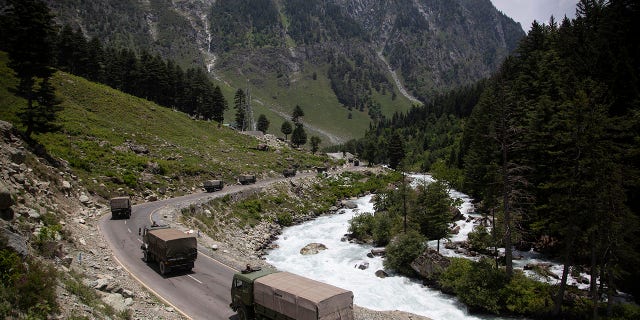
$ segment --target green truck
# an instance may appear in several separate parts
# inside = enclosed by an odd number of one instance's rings
[[[203,184],[204,189],[208,192],[212,192],[220,190],[222,190],[224,186],[224,184],[222,180],[205,180]]]
[[[123,218],[130,218],[132,210],[131,201],[129,197],[115,197],[110,199],[110,207],[112,214],[112,219]]]
[[[248,269],[234,275],[231,290],[231,302],[230,307],[237,312],[239,320],[263,319],[278,320],[353,320],[353,292],[287,272],[282,272],[267,270],[252,270]]]
[[[142,232],[143,243],[141,247],[143,254],[143,260],[148,263],[157,262],[159,267],[160,274],[165,275],[174,270],[181,269],[189,271],[193,269],[195,261],[197,257],[197,241],[195,236],[164,226],[157,227],[145,228]]]

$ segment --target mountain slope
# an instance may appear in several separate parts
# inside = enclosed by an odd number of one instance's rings
[[[74,0],[48,0],[59,21],[81,28],[87,36],[100,38],[109,45],[141,48],[157,52],[184,65],[206,67],[217,80],[234,88],[251,89],[256,113],[289,114],[295,105],[301,105],[306,113],[305,121],[326,141],[337,142],[362,135],[371,121],[390,116],[397,111],[406,111],[413,103],[411,97],[426,101],[435,93],[471,83],[492,73],[524,34],[520,25],[496,10],[489,0],[400,0],[195,0],[101,1],[97,3]],[[279,128],[281,119],[272,119],[273,128]]]

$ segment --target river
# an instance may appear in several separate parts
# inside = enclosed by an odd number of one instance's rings
[[[381,257],[367,258],[372,246],[368,245],[360,245],[341,241],[342,237],[348,232],[349,222],[356,214],[363,212],[373,212],[372,194],[355,200],[358,207],[352,210],[343,209],[341,214],[328,215],[285,229],[277,241],[278,248],[273,250],[266,256],[267,262],[281,270],[291,272],[353,291],[355,304],[373,310],[400,310],[439,320],[470,319],[482,319],[468,313],[465,306],[453,297],[429,288],[414,280],[393,274],[385,278],[376,277],[375,272],[383,269]],[[299,250],[311,242],[323,243],[328,248],[315,255],[300,255]],[[461,198],[465,201],[460,209],[466,211],[472,207],[470,198],[458,193],[453,195]],[[369,263],[369,267],[363,271],[356,266],[364,262]],[[473,227],[465,225],[465,230]],[[429,176],[422,176],[429,180]]]

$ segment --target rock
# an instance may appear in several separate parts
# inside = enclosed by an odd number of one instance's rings
[[[386,248],[382,247],[378,248],[372,248],[370,252],[371,252],[372,255],[377,256],[384,256],[386,253]]]
[[[102,291],[108,291],[106,290],[110,283],[110,279],[104,278],[100,278],[96,280],[95,280],[92,285],[93,288]]]
[[[450,207],[451,217],[452,215],[452,221],[454,221],[465,220],[465,218],[458,208],[454,207]]]
[[[342,201],[342,206],[347,208],[349,209],[353,209],[357,208],[357,204],[355,202],[351,201],[344,200],[346,201]]]
[[[129,306],[133,305],[133,299],[130,297],[124,299],[124,305],[128,307]]]
[[[460,227],[461,226],[457,225],[452,229],[451,228],[451,233],[454,234],[459,234],[460,230]]]
[[[357,264],[357,268],[361,270],[365,270],[369,268],[369,262],[361,262]]]
[[[91,201],[90,199],[86,194],[82,193],[78,199],[80,202],[86,205],[90,203]]]
[[[146,199],[147,202],[153,202],[158,200],[158,197],[157,196],[152,194],[152,195],[147,196]]]
[[[211,248],[213,251],[217,251],[219,248],[220,247],[216,244],[213,244],[212,246],[211,244]]]
[[[318,243],[312,243],[308,244],[300,250],[300,254],[305,255],[309,255],[316,254],[323,250],[326,250],[327,248],[324,244]]]
[[[377,270],[375,273],[376,276],[380,278],[384,278],[388,277],[388,275],[385,271],[381,270]]]
[[[448,267],[450,263],[450,259],[442,255],[436,251],[432,249],[428,249],[419,256],[414,261],[410,263],[411,268],[415,271],[422,277],[430,280],[434,279]]]
[[[115,310],[120,312],[125,310],[127,309],[123,296],[117,293],[112,293],[107,295],[102,298],[102,301],[114,308]]]
[[[11,192],[6,188],[4,187],[0,187],[0,210],[5,210],[10,208],[14,203]]]
[[[14,163],[19,164],[23,164],[26,159],[26,155],[24,151],[16,149],[10,148],[9,150],[9,154],[10,160]]]
[[[1,228],[0,232],[3,238],[7,240],[6,246],[14,250],[15,252],[24,257],[28,254],[28,249],[27,238],[21,235],[14,232],[7,228]]]
[[[144,146],[131,144],[129,147],[131,151],[132,151],[137,154],[148,154],[149,152],[148,148],[147,148]]]
[[[36,211],[38,210],[33,209],[29,209],[28,214],[29,217],[33,219],[38,219],[40,218],[40,214]]]
[[[130,290],[126,289],[123,289],[121,293],[125,298],[132,298],[134,297],[134,293]]]

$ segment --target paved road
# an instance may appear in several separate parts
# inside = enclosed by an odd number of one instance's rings
[[[211,193],[202,192],[165,200],[140,204],[133,206],[131,219],[112,220],[110,214],[105,214],[99,225],[101,231],[111,248],[117,261],[135,278],[156,295],[187,317],[193,319],[235,319],[235,313],[229,308],[230,298],[230,288],[233,275],[236,271],[231,267],[206,255],[206,249],[201,247],[192,273],[177,273],[164,277],[159,274],[157,265],[151,264],[147,265],[142,259],[142,252],[140,248],[142,242],[139,229],[150,225],[153,220],[161,222],[162,218],[157,211],[168,206],[181,208],[197,202],[206,202],[214,198],[247,190],[260,188],[277,181],[285,180],[281,178],[258,181],[255,185],[235,185],[225,186],[223,190]],[[314,175],[314,173],[300,173],[293,179]]]

